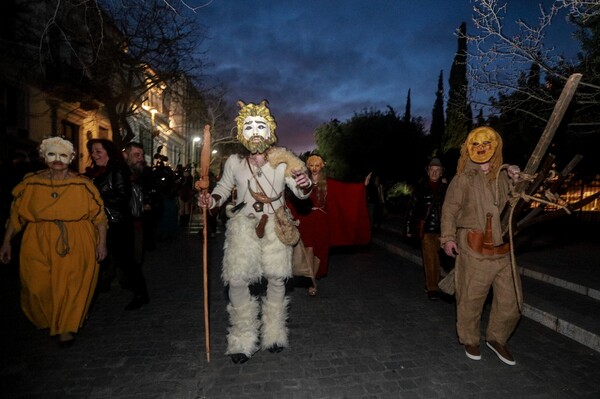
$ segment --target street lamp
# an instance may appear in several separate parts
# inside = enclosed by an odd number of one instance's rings
[[[197,163],[197,153],[196,148],[197,146],[201,141],[202,140],[200,136],[194,136],[192,139],[193,144],[192,145],[193,150],[192,153],[192,158],[191,162],[193,166],[194,165]]]

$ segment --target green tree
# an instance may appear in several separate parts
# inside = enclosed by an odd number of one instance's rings
[[[368,173],[373,172],[379,175],[381,179],[389,184],[393,182],[402,181],[414,183],[422,176],[420,165],[424,165],[427,155],[423,124],[420,118],[414,118],[410,123],[406,123],[404,118],[400,118],[392,108],[388,107],[387,112],[369,110],[355,115],[349,120],[345,122],[334,120],[317,128],[315,135],[317,150],[326,160],[329,175],[334,178],[346,181],[361,181]]]
[[[443,139],[443,152],[453,149],[458,149],[464,140],[472,125],[472,112],[467,97],[468,90],[467,71],[467,46],[466,25],[463,21],[458,31],[458,48],[454,58],[450,72],[449,83],[449,93],[447,106],[446,125],[445,135]]]
[[[432,150],[432,154],[439,155],[438,153],[441,152],[442,142],[442,138],[444,134],[445,128],[444,105],[443,71],[440,71],[435,101],[432,112],[432,121],[430,126],[429,137],[430,147]]]
[[[409,89],[408,91],[405,110],[403,121],[406,123],[410,123],[411,119],[412,119],[411,112],[411,90]]]

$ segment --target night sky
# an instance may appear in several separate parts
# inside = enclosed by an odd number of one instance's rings
[[[449,72],[457,46],[456,29],[465,21],[468,33],[472,31],[472,3],[468,0],[214,0],[197,12],[198,18],[208,30],[208,38],[203,45],[209,66],[204,70],[210,79],[224,83],[228,90],[226,97],[232,105],[238,98],[248,103],[267,99],[278,124],[279,144],[298,152],[314,149],[314,131],[320,124],[336,119],[343,121],[364,110],[387,110],[388,104],[400,115],[404,114],[408,90],[411,89],[411,112],[413,117],[422,116],[429,124],[440,70],[444,72],[444,88],[447,94]],[[509,1],[509,14],[536,22],[532,15],[537,15],[537,1],[531,0]],[[563,39],[569,39],[565,29],[556,33]]]

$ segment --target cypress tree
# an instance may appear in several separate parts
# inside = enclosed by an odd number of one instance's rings
[[[404,117],[403,119],[405,123],[410,123],[411,119],[411,91],[409,88],[408,92],[406,105]]]
[[[432,120],[430,128],[430,141],[433,152],[435,155],[441,149],[443,136],[445,128],[444,105],[443,73],[443,69],[439,75],[437,91],[436,92],[436,97],[432,112]]]
[[[445,135],[443,139],[443,148],[444,152],[453,149],[459,149],[466,136],[472,124],[472,112],[467,100],[467,91],[468,87],[467,76],[467,46],[466,25],[463,21],[458,32],[458,48],[454,58],[450,73],[449,82],[449,93],[447,107],[447,114]]]

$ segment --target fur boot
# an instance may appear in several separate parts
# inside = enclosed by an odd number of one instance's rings
[[[260,326],[260,321],[258,317],[259,311],[259,303],[253,296],[250,302],[238,308],[233,307],[230,303],[226,308],[230,316],[230,322],[231,326],[228,328],[227,345],[226,355],[243,354],[249,359],[258,349],[258,334]]]
[[[287,311],[289,301],[289,297],[284,297],[284,301],[269,301],[267,297],[263,297],[262,316],[262,342],[261,346],[263,350],[268,349],[272,351],[275,349],[278,351],[288,346]]]

